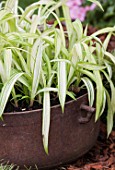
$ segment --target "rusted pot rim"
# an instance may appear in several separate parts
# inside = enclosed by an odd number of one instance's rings
[[[43,109],[37,109],[33,110],[26,111],[18,112],[7,112],[2,115],[10,115],[8,116],[13,115],[16,113],[16,115],[21,115],[28,114],[32,113],[31,114],[39,111],[40,112],[41,111],[42,113]],[[73,102],[74,102],[79,99],[88,95],[88,93],[86,93],[82,95],[79,97],[75,99],[77,100],[71,100],[66,102],[65,105],[67,105]],[[58,104],[50,107],[52,108],[50,109],[53,109],[61,107],[61,106],[62,105]],[[32,112],[33,111],[35,112]]]

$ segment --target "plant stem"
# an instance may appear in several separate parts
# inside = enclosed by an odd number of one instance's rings
[[[16,98],[15,99],[16,94],[15,89],[13,86],[12,93],[13,98],[14,96],[14,101],[15,107],[19,108],[18,107],[18,102]]]

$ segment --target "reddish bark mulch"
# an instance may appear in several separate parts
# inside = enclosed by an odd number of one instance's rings
[[[113,130],[111,134],[107,140],[106,128],[105,124],[101,123],[100,133],[97,141],[94,147],[86,154],[77,160],[77,161],[70,165],[67,165],[66,167],[62,167],[58,169],[60,170],[115,170],[115,131]]]
[[[108,45],[107,51],[111,52],[111,51],[115,50],[115,36],[113,35],[112,34],[110,41]],[[90,35],[98,30],[98,29],[92,26],[89,26],[88,29],[88,35]],[[97,36],[101,39],[102,43],[105,39],[107,35],[108,34],[104,34]]]

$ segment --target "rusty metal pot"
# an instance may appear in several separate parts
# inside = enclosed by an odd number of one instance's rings
[[[94,119],[95,115],[95,109],[86,105],[88,104],[87,93],[76,100],[77,101],[70,101],[66,103],[65,107],[65,111],[64,115],[61,111],[60,105],[53,106],[51,109],[51,122],[49,140],[49,155],[46,154],[43,148],[41,127],[42,125],[42,110],[36,110],[23,112],[5,113],[3,117],[5,121],[0,121],[0,160],[3,160],[5,162],[10,162],[18,165],[22,167],[25,165],[28,167],[37,165],[39,169],[40,168],[47,168],[61,165],[72,161],[84,154],[94,145],[98,135],[99,129],[99,121],[95,123]]]

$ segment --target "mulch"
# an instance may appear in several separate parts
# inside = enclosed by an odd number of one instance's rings
[[[99,136],[95,145],[89,152],[80,158],[75,162],[72,164],[70,164],[65,167],[61,167],[57,170],[115,170],[115,130],[113,130],[109,137],[110,138],[107,138],[106,125],[103,123],[101,123],[101,126]]]
[[[107,51],[112,52],[114,49],[115,51],[115,36],[113,35],[112,35],[108,45]],[[89,26],[88,29],[88,35],[90,35],[98,30],[98,29],[92,26]],[[107,34],[103,34],[98,36],[103,43],[105,39],[107,35]]]

